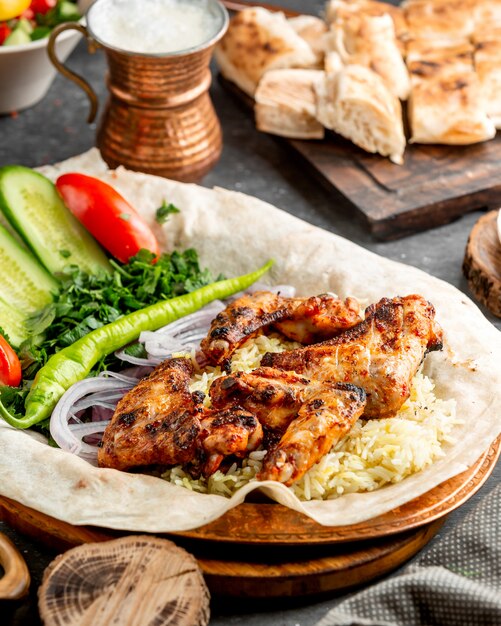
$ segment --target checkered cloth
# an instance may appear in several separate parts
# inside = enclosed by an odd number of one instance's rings
[[[501,626],[501,485],[497,485],[464,519],[455,529],[438,541],[398,575],[354,595],[330,611],[316,626]]]

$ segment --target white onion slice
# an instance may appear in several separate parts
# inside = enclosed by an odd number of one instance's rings
[[[83,439],[91,435],[103,433],[110,420],[83,423],[77,415],[82,409],[97,406],[114,410],[117,403],[122,396],[137,383],[138,379],[114,373],[106,373],[113,375],[105,377],[101,375],[95,378],[86,379],[75,384],[61,397],[52,414],[50,422],[50,428],[51,436],[62,449],[77,455],[90,463],[97,465],[97,447],[86,443]]]
[[[253,293],[257,291],[268,291],[272,293],[279,294],[283,297],[287,297],[291,298],[296,295],[296,288],[290,285],[282,285],[270,286],[260,282],[256,282],[250,287],[244,291],[239,292],[230,297],[228,300],[232,301],[239,298],[245,293]]]
[[[73,385],[60,399],[53,412],[50,423],[50,432],[57,444],[63,449],[79,456],[90,463],[97,465],[97,445],[91,445],[85,442],[85,438],[95,435],[97,443],[110,420],[102,418],[94,421],[82,422],[78,414],[93,407],[99,407],[109,410],[115,410],[117,403],[126,392],[136,385],[138,381],[154,367],[174,353],[183,352],[194,354],[201,368],[207,363],[204,355],[199,351],[201,340],[207,335],[212,321],[226,306],[222,301],[216,300],[196,312],[179,319],[154,332],[142,332],[138,341],[144,344],[148,358],[140,358],[127,355],[123,349],[114,353],[122,360],[137,366],[118,372],[103,372],[94,378],[88,378]],[[288,285],[270,286],[255,283],[249,291],[268,290],[286,297],[295,297],[295,288]]]

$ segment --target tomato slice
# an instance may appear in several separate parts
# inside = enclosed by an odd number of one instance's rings
[[[161,252],[155,236],[147,223],[125,199],[112,187],[99,179],[79,173],[69,173],[61,176],[57,179],[56,186],[66,205],[72,213],[87,229],[95,238],[112,256],[125,263],[142,249],[146,249],[158,256]]]
[[[45,15],[48,11],[55,7],[57,3],[57,0],[31,0],[30,9],[36,14],[41,14]]]
[[[16,387],[20,384],[22,376],[22,368],[18,356],[4,337],[0,334],[0,384]]]
[[[8,24],[6,22],[4,23],[0,23],[0,45],[2,45],[7,37],[9,36],[12,31]]]

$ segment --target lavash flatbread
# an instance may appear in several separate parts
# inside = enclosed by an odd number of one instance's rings
[[[401,53],[399,49],[395,33],[394,24],[389,14],[378,16],[351,14],[347,17],[338,19],[331,24],[329,35],[326,38],[327,51],[333,50],[339,54],[344,64],[357,64],[371,69],[384,79],[392,93],[402,100],[407,100],[410,89],[409,76]]]
[[[316,118],[316,110],[317,106],[314,86],[316,82],[323,79],[325,73],[321,70],[293,69],[270,70],[262,77],[255,94],[255,115],[256,125],[259,130],[290,138],[309,139],[322,139],[325,133],[324,128]]]
[[[262,487],[270,497],[327,525],[352,524],[386,512],[420,495],[472,465],[500,432],[501,336],[468,298],[452,286],[421,271],[377,256],[344,239],[310,225],[255,198],[221,189],[212,190],[118,169],[114,172],[107,171],[95,150],[56,166],[43,168],[44,173],[53,178],[65,171],[78,171],[99,176],[117,188],[153,225],[164,248],[196,246],[203,265],[231,276],[253,269],[273,254],[276,264],[268,278],[270,282],[296,284],[300,294],[334,291],[342,296],[353,294],[371,301],[387,296],[420,293],[433,302],[437,310],[437,317],[446,332],[445,352],[430,354],[425,361],[425,373],[435,380],[437,397],[456,399],[459,415],[465,423],[455,428],[456,443],[445,448],[445,456],[426,470],[399,483],[371,493],[345,495],[333,501],[299,502],[284,485],[268,482]],[[0,429],[0,494],[72,524],[87,524],[134,531],[165,532],[194,528],[215,519],[242,500],[257,484],[249,484],[229,500],[220,496],[197,494],[154,477],[96,468],[69,453],[49,447],[36,435],[14,429],[2,422]],[[155,210],[165,197],[182,210],[163,227],[154,222]]]
[[[492,139],[496,133],[495,125],[486,113],[478,76],[472,72],[451,72],[444,76],[439,75],[433,78],[416,83],[414,80],[409,101],[409,116],[412,135],[410,143],[420,143],[464,145]]]
[[[384,80],[369,68],[359,65],[347,65],[336,73],[326,73],[325,80],[315,83],[318,101],[317,118],[324,126],[337,132],[368,152],[377,153],[387,156],[395,163],[402,164],[405,142],[400,101],[388,88]]]
[[[300,67],[307,68],[315,67],[318,63],[317,57],[305,39],[298,35],[282,13],[269,11],[259,7],[242,10],[231,19],[227,32],[215,50],[215,56],[223,76],[237,85],[252,97],[263,74],[272,69]]]

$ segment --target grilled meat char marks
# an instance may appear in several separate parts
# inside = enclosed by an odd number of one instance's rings
[[[308,298],[299,298],[291,299],[291,312],[287,318],[274,324],[275,328],[288,338],[304,344],[309,344],[332,338],[362,321],[360,314],[360,305],[356,299],[349,297],[343,301],[330,294],[324,294]]]
[[[207,337],[202,340],[201,347],[208,360],[214,364],[223,364],[228,361],[234,351],[249,338],[258,333],[261,329],[286,316],[288,312],[287,300],[276,294],[264,291],[259,291],[252,294],[245,294],[229,305],[225,310],[218,314],[212,323]]]
[[[304,394],[310,383],[309,379],[290,372],[286,372],[272,368],[259,368],[248,373],[240,372],[215,379],[210,388],[209,393],[213,406],[221,408],[237,404],[254,414],[263,426],[273,430],[283,431],[296,416],[300,407],[304,401]]]
[[[224,409],[205,410],[201,423],[201,431],[199,442],[203,453],[201,457],[202,461],[201,473],[206,477],[212,475],[219,467],[224,458],[228,456],[244,457],[250,452],[258,448],[263,440],[263,429],[255,415],[238,406],[232,406]]]
[[[316,463],[347,433],[362,414],[366,403],[366,395],[362,389],[351,384],[326,382],[309,393],[299,411],[297,418],[292,421],[276,447],[272,448],[265,457],[262,468],[258,476],[259,480],[272,480],[281,482],[289,486],[298,480]]]
[[[442,331],[434,318],[435,314],[434,307],[421,296],[411,295],[392,299],[385,298],[367,308],[365,320],[355,327],[332,339],[315,345],[277,354],[267,353],[262,360],[262,365],[297,373],[312,378],[352,383],[366,391],[367,402],[364,414],[365,418],[381,418],[394,416],[409,396],[412,379],[427,352],[442,349]]]
[[[98,462],[101,467],[111,467],[123,470],[138,466],[157,465],[172,465],[188,462],[194,455],[200,430],[200,423],[196,407],[189,389],[190,376],[193,372],[193,367],[189,359],[177,358],[168,360],[159,365],[151,374],[143,379],[119,401],[110,424],[105,431],[98,455]]]
[[[261,444],[263,433],[261,425],[255,416],[240,407],[209,410],[202,405],[204,395],[199,392],[190,393],[189,384],[193,369],[191,361],[185,358],[173,358],[162,363],[147,377],[143,379],[119,401],[110,424],[106,429],[98,455],[98,462],[101,467],[111,467],[122,470],[140,466],[156,465],[167,466],[193,463],[193,471],[207,476],[215,472],[226,455],[244,456]]]
[[[258,292],[234,302],[216,318],[203,346],[215,358],[227,362],[235,346],[259,331],[265,319],[266,325],[292,322],[292,330],[311,341],[329,327],[352,326],[332,339],[286,352],[264,355],[261,367],[247,373],[241,372],[220,377],[213,382],[209,391],[212,408],[203,406],[204,396],[201,392],[190,393],[189,384],[193,369],[190,359],[174,358],[164,362],[122,398],[104,435],[98,458],[100,466],[128,469],[136,466],[182,464],[195,475],[211,476],[227,457],[243,457],[263,444],[268,449],[259,478],[275,480],[290,485],[298,479],[349,431],[359,417],[380,418],[394,416],[409,395],[413,377],[427,352],[442,349],[442,331],[434,319],[434,307],[419,295],[390,299],[385,298],[367,308],[365,319],[353,326],[358,314],[358,304],[351,305],[348,298],[336,314],[331,314],[341,301],[322,296],[306,299],[286,299],[268,292]],[[284,303],[288,300],[290,307],[285,318]],[[276,322],[275,313],[282,319]]]
[[[270,326],[278,330],[286,337],[306,344],[332,337],[361,321],[359,303],[353,298],[347,298],[343,301],[330,294],[325,294],[308,298],[285,298],[267,291],[258,291],[251,294],[245,294],[232,303],[216,317],[212,324],[207,337],[201,342],[201,348],[210,362],[217,365],[227,365],[234,351],[248,339]]]

